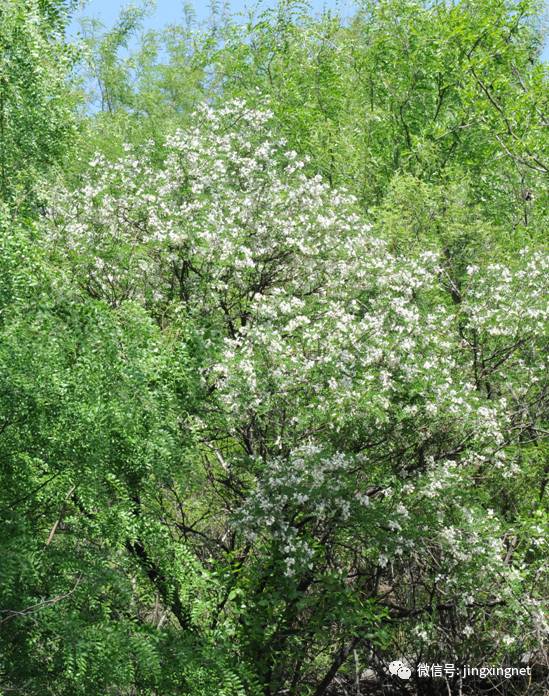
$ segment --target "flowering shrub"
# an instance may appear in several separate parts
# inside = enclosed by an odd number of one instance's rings
[[[519,504],[492,506],[502,479],[542,481],[541,463],[526,456],[546,413],[547,255],[525,250],[512,266],[471,267],[457,303],[444,282],[444,258],[432,250],[411,258],[393,255],[382,235],[375,236],[352,196],[304,173],[304,162],[277,137],[269,110],[253,110],[237,100],[216,111],[204,105],[194,116],[192,127],[167,137],[161,164],[153,162],[145,148],[131,148],[117,162],[95,157],[79,189],[58,191],[50,201],[48,243],[54,258],[61,259],[86,292],[116,308],[129,299],[144,304],[163,325],[186,321],[198,343],[202,402],[183,424],[197,438],[197,470],[179,485],[194,510],[206,512],[191,526],[174,506],[168,524],[227,588],[213,622],[226,621],[239,636],[240,649],[260,676],[282,690],[293,679],[307,694],[335,641],[352,649],[364,641],[381,675],[387,645],[417,661],[428,652],[435,658],[484,656],[497,635],[518,654],[536,647],[541,568],[535,559],[546,540],[522,521]]]

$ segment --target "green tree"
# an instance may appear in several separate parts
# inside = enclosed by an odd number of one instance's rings
[[[74,51],[65,40],[66,3],[41,0],[4,0],[0,5],[0,193],[2,200],[17,210],[33,201],[36,181],[60,160],[75,131],[75,103],[67,79],[75,57]]]

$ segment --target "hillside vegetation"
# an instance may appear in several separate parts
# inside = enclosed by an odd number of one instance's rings
[[[209,21],[199,25],[188,8],[182,24],[145,32],[146,11],[129,7],[111,28],[87,19],[77,41],[66,32],[74,6],[62,0],[0,0],[0,695],[50,696],[475,696],[543,696],[548,682],[548,485],[549,109],[548,66],[541,60],[543,4],[530,0],[359,0],[350,16],[313,12],[304,2],[286,0],[274,9],[236,18],[214,6]],[[528,668],[524,676],[462,676],[462,666]],[[440,674],[420,674],[420,665],[447,665]],[[388,670],[396,659],[409,670],[407,679]]]

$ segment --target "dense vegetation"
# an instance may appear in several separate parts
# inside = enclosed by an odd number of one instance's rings
[[[548,346],[549,96],[539,4],[531,0],[362,0],[346,20],[331,12],[317,16],[302,2],[291,0],[242,22],[214,9],[206,26],[197,26],[189,10],[184,24],[142,33],[143,10],[127,9],[111,29],[88,21],[78,46],[65,37],[72,5],[61,0],[0,0],[0,694],[252,696],[544,694],[548,676]],[[418,664],[530,667],[528,677],[418,676]],[[398,658],[413,670],[409,681],[389,674],[387,665]]]

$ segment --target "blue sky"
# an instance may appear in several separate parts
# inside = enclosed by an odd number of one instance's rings
[[[156,8],[152,13],[147,22],[147,27],[159,28],[170,22],[181,20],[183,13],[184,0],[144,0],[154,4]],[[98,17],[108,25],[114,21],[120,9],[129,4],[142,4],[137,0],[83,0],[84,9],[83,14]],[[232,13],[244,12],[251,7],[266,8],[276,5],[276,0],[228,0],[227,5]],[[320,11],[324,8],[332,8],[339,7],[344,11],[352,5],[352,0],[313,0],[309,2],[314,10]],[[192,6],[198,19],[205,19],[209,14],[210,1],[188,0],[188,4]],[[224,0],[218,0],[219,5],[224,4]]]
[[[171,22],[176,22],[183,18],[183,0],[154,0],[155,8],[147,19],[146,28],[159,28]],[[122,7],[132,3],[127,0],[84,0],[82,14],[99,18],[102,22],[108,26],[112,25]],[[266,8],[276,4],[276,0],[226,0],[232,13],[239,13],[254,7]],[[353,4],[352,0],[309,0],[313,9],[320,12],[324,8],[338,8],[345,14],[349,14],[349,9]],[[208,16],[210,3],[198,0],[190,0],[189,4],[193,7],[198,20],[204,19]],[[545,60],[549,61],[549,36],[543,54]],[[219,0],[219,4],[223,4],[223,0]],[[549,10],[549,0],[547,6]],[[75,27],[73,22],[73,31]]]

